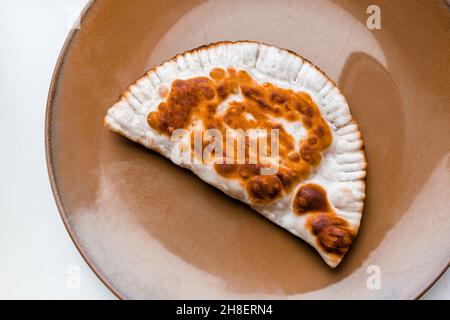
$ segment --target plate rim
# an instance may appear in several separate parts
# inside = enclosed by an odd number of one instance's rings
[[[73,42],[75,36],[79,30],[72,27],[68,34],[66,39],[60,52],[53,72],[48,93],[45,118],[45,154],[48,174],[54,199],[56,203],[59,214],[68,233],[73,243],[83,259],[101,282],[120,300],[125,300],[128,298],[116,288],[102,273],[84,250],[79,242],[76,234],[69,223],[63,203],[61,199],[54,167],[54,161],[52,155],[52,117],[56,93],[58,89],[59,78],[68,52]],[[79,15],[77,21],[81,24],[85,19],[87,15],[97,1],[89,0]]]
[[[54,161],[52,155],[52,116],[55,105],[55,98],[59,85],[59,79],[69,50],[79,29],[72,28],[67,37],[59,54],[52,76],[48,93],[45,117],[45,153],[47,169],[53,197],[56,203],[59,214],[68,233],[77,250],[81,256],[100,281],[120,300],[128,300],[129,298],[113,285],[109,280],[97,267],[88,254],[82,247],[75,232],[71,226],[68,220],[67,214],[60,196],[54,165]],[[441,277],[450,267],[450,261],[439,268],[437,273],[431,275],[429,280],[416,292],[412,295],[412,299],[416,300],[421,298]],[[87,16],[96,3],[96,0],[89,0],[81,12],[77,20],[81,24]]]

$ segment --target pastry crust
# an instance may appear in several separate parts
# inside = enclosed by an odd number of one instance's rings
[[[337,267],[356,235],[360,224],[365,194],[366,161],[361,133],[350,112],[347,101],[334,82],[327,77],[321,70],[305,59],[290,51],[251,41],[234,42],[219,42],[188,51],[152,69],[123,93],[119,101],[110,108],[105,118],[105,123],[110,129],[163,155],[178,165],[188,168],[205,181],[231,196],[244,202],[269,219],[307,242],[317,250],[329,266]],[[166,109],[174,106],[167,102],[173,94],[175,81],[188,81],[192,79],[212,79],[214,70],[228,70],[245,73],[257,84],[267,83],[290,95],[305,94],[311,98],[315,114],[326,123],[325,128],[329,129],[332,139],[320,152],[320,160],[312,165],[307,175],[284,189],[278,186],[280,180],[257,175],[238,179],[223,174],[211,163],[183,163],[173,157],[172,149],[178,147],[171,139],[169,134],[155,124],[164,102]],[[294,120],[277,123],[288,133],[293,136],[296,143],[304,143],[310,137],[298,133],[306,128],[305,121]],[[252,189],[247,186],[254,179],[258,192],[268,184],[271,195],[276,193],[277,197],[266,201],[257,201],[249,195]],[[306,148],[299,151],[301,161],[309,162]],[[245,98],[241,85],[230,95]],[[176,126],[187,125],[188,129],[191,123],[178,121]],[[219,100],[220,104],[227,104],[229,100]]]

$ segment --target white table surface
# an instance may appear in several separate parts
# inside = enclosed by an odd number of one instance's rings
[[[68,235],[58,214],[49,183],[45,158],[44,141],[44,127],[45,109],[49,85],[57,58],[68,33],[77,15],[88,0],[0,0],[0,102],[0,145],[2,151],[0,161],[0,251],[1,255],[0,270],[0,299],[115,299],[113,295],[95,275],[81,257]],[[425,294],[424,299],[450,299],[450,272],[449,271]],[[79,270],[80,287],[74,287],[68,284],[71,278],[71,270]]]

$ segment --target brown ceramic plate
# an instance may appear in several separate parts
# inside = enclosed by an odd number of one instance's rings
[[[450,122],[450,10],[443,0],[403,1],[376,1],[381,9],[381,31],[366,28],[367,8],[373,1],[196,0],[188,1],[173,0],[149,1],[106,0],[90,3],[82,15],[81,28],[70,34],[55,71],[48,103],[46,133],[49,174],[58,207],[69,232],[87,262],[111,290],[122,298],[417,298],[448,268],[450,253],[449,220]],[[335,270],[328,267],[313,249],[242,204],[233,200],[157,154],[112,133],[103,126],[104,113],[117,99],[120,92],[153,66],[183,51],[220,40],[256,40],[295,51],[319,66],[338,83],[346,96],[364,135],[368,159],[367,200],[359,236],[341,265]],[[366,284],[372,270],[381,271],[381,289],[374,289]]]

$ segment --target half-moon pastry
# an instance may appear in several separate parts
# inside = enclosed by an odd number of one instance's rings
[[[273,222],[304,240],[316,249],[329,266],[336,268],[354,240],[360,224],[365,194],[366,161],[361,133],[350,112],[347,101],[334,82],[313,64],[293,52],[256,42],[241,41],[216,43],[186,52],[152,69],[123,93],[119,101],[110,108],[104,122],[110,129],[163,155],[178,165],[192,170],[198,177],[227,194],[244,202]]]

